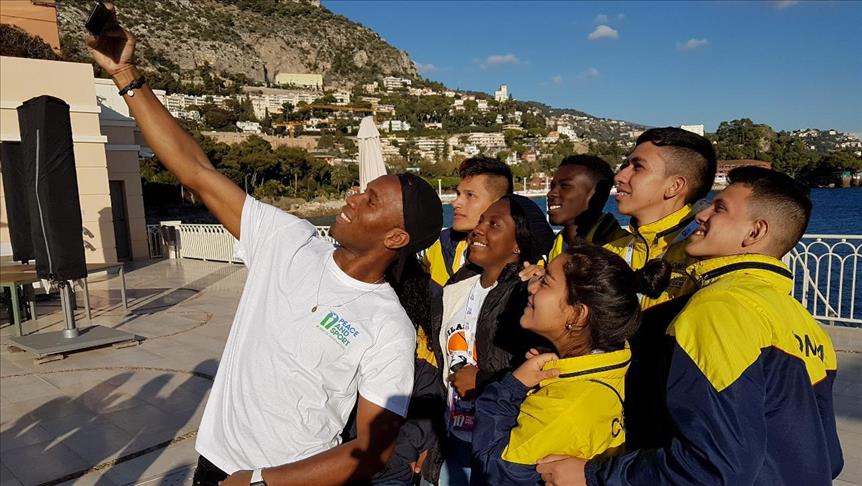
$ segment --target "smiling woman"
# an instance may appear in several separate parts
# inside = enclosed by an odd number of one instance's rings
[[[481,466],[473,473],[480,477],[476,484],[540,484],[536,463],[550,454],[563,454],[588,459],[601,454],[612,455],[624,445],[626,436],[623,426],[623,408],[625,377],[631,355],[626,341],[640,325],[639,279],[621,258],[604,249],[582,241],[549,263],[546,274],[533,279],[529,286],[529,298],[520,321],[522,326],[548,339],[557,354],[531,353],[532,357],[511,374],[489,386],[476,403],[477,426],[473,444],[474,459]],[[528,394],[538,384],[538,389]]]
[[[436,303],[432,321],[431,346],[442,371],[439,382],[444,385],[444,395],[447,399],[447,422],[439,428],[448,432],[441,449],[431,454],[424,472],[427,479],[444,484],[468,484],[470,472],[470,445],[474,423],[473,400],[484,388],[521,362],[526,351],[541,340],[521,329],[517,324],[526,302],[526,284],[519,279],[518,272],[524,262],[537,263],[549,250],[554,236],[541,209],[529,199],[515,195],[507,195],[491,205],[481,216],[468,238],[469,244],[467,256],[469,264],[458,271],[444,288],[441,301]],[[458,477],[465,478],[468,482],[457,481]]]

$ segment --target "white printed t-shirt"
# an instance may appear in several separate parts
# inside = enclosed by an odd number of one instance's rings
[[[488,288],[483,288],[480,279],[476,279],[468,295],[464,306],[456,311],[445,325],[447,362],[449,369],[449,373],[456,371],[455,366],[476,365],[476,334],[480,312],[485,300],[491,291],[496,286],[496,282]],[[448,407],[447,420],[450,432],[460,439],[468,442],[472,441],[472,431],[474,426],[475,406],[473,400],[465,400],[460,397],[454,387],[447,382],[448,394]]]
[[[248,276],[201,423],[195,449],[213,464],[229,474],[236,471],[275,466],[294,462],[338,446],[342,431],[359,393],[363,398],[405,417],[413,383],[415,332],[393,289],[387,284],[369,284],[351,278],[338,267],[333,258],[334,246],[318,237],[312,224],[247,196],[243,208],[237,253],[248,267]],[[315,313],[310,309],[319,302]]]

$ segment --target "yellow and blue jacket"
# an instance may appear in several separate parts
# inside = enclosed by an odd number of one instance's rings
[[[531,392],[509,372],[502,381],[487,386],[484,392],[476,401],[476,424],[473,434],[473,468],[474,484],[539,484],[541,479],[534,466],[539,460],[550,454],[570,455],[585,459],[610,456],[620,451],[625,441],[623,409],[625,374],[631,358],[630,352],[628,348],[619,351],[562,359],[545,366],[560,368],[560,376],[542,382],[537,390]]]
[[[666,405],[676,431],[667,446],[657,449],[643,449],[601,461],[589,461],[586,470],[588,484],[643,485],[682,484],[829,485],[844,466],[833,413],[832,387],[836,372],[836,356],[827,333],[791,295],[792,274],[779,259],[758,255],[739,255],[705,260],[688,268],[699,288],[666,331],[673,344],[666,384]]]
[[[620,227],[619,223],[613,215],[609,213],[603,213],[596,222],[584,235],[584,239],[589,242],[600,246],[618,240],[627,236],[629,232]],[[552,248],[546,260],[550,261],[563,252],[567,246],[564,239],[563,231],[559,231],[555,239]]]
[[[433,290],[439,295],[451,276],[455,274],[465,262],[467,246],[466,233],[455,232],[451,228],[447,228],[442,231],[438,240],[429,247],[424,256],[424,264],[431,277]]]
[[[605,248],[624,258],[631,268],[635,270],[641,269],[650,260],[662,258],[672,266],[671,280],[667,289],[657,298],[641,297],[641,307],[645,309],[680,296],[690,294],[696,288],[686,273],[686,267],[696,261],[685,253],[686,239],[681,239],[680,234],[694,219],[695,215],[690,204],[655,222],[641,226],[632,223],[630,234],[604,245]]]

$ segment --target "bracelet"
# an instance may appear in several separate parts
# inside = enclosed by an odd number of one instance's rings
[[[141,76],[135,79],[125,87],[118,92],[121,97],[127,94],[131,97],[135,96],[134,95],[134,90],[142,87],[146,82],[145,76]]]

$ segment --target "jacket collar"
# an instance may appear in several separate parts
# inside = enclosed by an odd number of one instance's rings
[[[444,312],[450,311],[443,316],[444,321],[451,318],[451,313],[463,306],[473,286],[481,277],[481,268],[471,264],[465,266],[455,274],[443,288],[443,304]],[[495,286],[489,294],[488,299],[506,292],[511,288],[522,283],[518,275],[520,267],[516,262],[506,266],[497,281]]]
[[[690,265],[686,270],[700,287],[708,286],[732,274],[737,274],[741,272],[751,275],[755,275],[768,281],[779,288],[783,292],[789,293],[792,288],[792,274],[786,265],[775,257],[757,254],[743,254],[704,260]]]
[[[639,234],[648,242],[654,243],[659,239],[675,233],[684,228],[693,220],[695,215],[691,205],[687,205],[678,210],[656,221],[646,225],[640,226],[633,222],[631,225],[633,231]]]
[[[593,225],[586,231],[582,237],[591,242],[603,239],[611,233],[620,228],[619,224],[614,216],[609,213],[602,213]]]
[[[631,357],[630,349],[627,344],[624,349],[610,352],[561,359],[547,364],[544,369],[558,368],[561,374],[557,377],[542,381],[539,386],[545,386],[551,383],[564,380],[617,379],[624,379]]]
[[[450,279],[447,284],[448,285],[454,284],[481,274],[483,269],[469,262],[465,262],[461,268]],[[508,283],[508,281],[515,280],[521,281],[518,276],[520,269],[520,265],[517,263],[512,263],[504,267],[497,281],[498,284]]]

